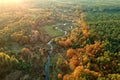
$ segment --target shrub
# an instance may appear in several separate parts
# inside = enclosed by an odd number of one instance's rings
[[[10,57],[10,56],[2,52],[0,52],[0,77],[5,75],[5,74],[13,69],[15,69],[16,65],[18,62],[18,60],[13,56]]]

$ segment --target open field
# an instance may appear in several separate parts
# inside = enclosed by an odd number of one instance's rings
[[[45,26],[43,27],[44,29],[47,33],[48,34],[50,35],[48,36],[55,37],[65,35],[63,34],[65,33],[58,30],[54,28],[56,27],[52,27],[52,25],[50,26]]]

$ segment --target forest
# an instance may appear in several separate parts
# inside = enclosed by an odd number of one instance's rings
[[[0,80],[119,80],[120,78],[120,0],[17,0],[5,0],[4,2],[0,1]]]

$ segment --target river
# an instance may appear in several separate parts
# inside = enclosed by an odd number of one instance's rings
[[[50,55],[52,54],[53,50],[52,39],[47,43],[50,47],[50,51],[48,53],[47,60],[45,64],[45,80],[50,80],[49,77],[49,72],[50,60]],[[58,25],[56,25],[55,29],[56,29],[65,33],[64,34],[65,36],[67,33],[67,31],[60,29]],[[67,26],[71,29],[73,29],[73,26]],[[66,24],[67,23],[62,24],[65,26]]]

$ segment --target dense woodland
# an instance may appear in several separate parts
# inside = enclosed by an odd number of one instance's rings
[[[28,2],[26,1],[22,6],[17,4],[5,5],[0,6],[0,80],[46,80],[47,75],[48,79],[47,80],[119,80],[120,78],[120,20],[120,0],[113,1],[115,0],[79,0],[81,1],[75,0],[69,0],[71,1],[63,0],[48,0],[40,1],[42,0],[35,1],[31,0]],[[48,74],[46,74],[45,67],[48,61],[48,54],[50,57],[50,62],[48,66]],[[52,41],[51,45],[53,46],[53,51],[48,44],[50,40]],[[68,32],[65,36],[64,31]],[[48,53],[52,50],[52,54]],[[55,28],[59,28],[59,30]]]

